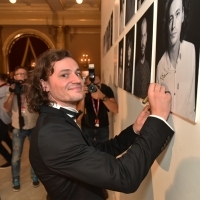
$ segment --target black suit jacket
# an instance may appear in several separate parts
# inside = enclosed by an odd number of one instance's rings
[[[51,200],[101,200],[105,199],[103,192],[103,188],[128,193],[136,191],[140,184],[147,174],[156,157],[160,154],[173,135],[173,131],[161,120],[150,116],[146,121],[141,131],[140,137],[134,133],[131,125],[126,129],[113,139],[102,143],[91,140],[84,135],[78,125],[62,110],[46,106],[42,106],[36,126],[32,134],[30,149],[30,161],[33,168],[38,177],[43,184],[50,196]],[[119,158],[115,158],[126,150],[128,151]]]

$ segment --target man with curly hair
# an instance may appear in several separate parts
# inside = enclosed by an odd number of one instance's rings
[[[34,69],[27,99],[30,111],[40,112],[36,126],[33,131],[29,155],[30,161],[35,172],[47,191],[51,200],[78,200],[82,199],[93,200],[106,200],[104,192],[107,189],[128,193],[136,191],[140,184],[147,174],[152,164],[156,158],[163,150],[169,142],[174,132],[165,121],[168,117],[170,109],[171,95],[165,92],[164,87],[154,83],[149,86],[149,100],[151,107],[147,106],[142,110],[135,123],[124,130],[117,136],[110,140],[103,142],[93,140],[84,134],[76,122],[77,113],[76,104],[84,98],[84,85],[78,65],[66,50],[48,50],[37,60],[35,69]],[[116,157],[127,150],[122,157]],[[153,116],[149,116],[149,108]]]

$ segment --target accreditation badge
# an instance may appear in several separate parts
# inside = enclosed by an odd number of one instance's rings
[[[99,127],[99,119],[95,119],[95,127]]]

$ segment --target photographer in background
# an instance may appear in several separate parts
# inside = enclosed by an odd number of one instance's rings
[[[99,77],[95,75],[91,77],[89,72],[89,77],[86,77],[85,84],[84,88],[85,98],[79,102],[77,106],[77,110],[81,110],[84,114],[81,114],[77,120],[77,122],[81,122],[81,127],[83,132],[90,137],[95,140],[100,141],[105,141],[109,139],[109,125],[108,112],[110,111],[115,114],[118,113],[118,106],[115,100],[113,91],[110,87],[102,83]],[[88,89],[88,85],[90,90],[91,86],[91,83],[93,84],[95,88],[95,92],[90,91],[89,93]]]
[[[12,141],[9,135],[9,125],[11,122],[11,113],[9,113],[5,112],[4,105],[5,102],[7,98],[6,97],[7,91],[9,90],[9,86],[7,83],[7,78],[8,78],[6,74],[0,74],[0,153],[5,159],[6,161],[7,162],[0,166],[0,169],[4,169],[11,166],[11,162],[12,154],[11,156],[12,148]],[[10,149],[9,152],[2,143],[3,140]]]
[[[27,70],[23,67],[20,66],[15,69],[14,74],[14,79],[11,83],[7,96],[8,97],[4,105],[6,112],[10,112],[11,111],[12,126],[13,126],[12,138],[13,144],[12,143],[13,148],[11,164],[12,168],[13,188],[14,191],[19,191],[20,189],[20,168],[21,156],[23,148],[24,141],[27,136],[30,142],[32,130],[35,126],[38,115],[37,113],[30,113],[27,108],[26,97],[27,86],[26,82],[27,76]],[[34,188],[39,186],[39,181],[31,167],[31,176],[33,183]]]

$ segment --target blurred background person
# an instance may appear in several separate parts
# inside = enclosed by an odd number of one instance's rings
[[[109,138],[109,121],[108,112],[117,113],[118,113],[118,106],[115,100],[114,95],[114,94],[111,88],[105,84],[101,83],[100,77],[95,75],[94,83],[97,89],[97,91],[92,93],[88,92],[88,87],[91,83],[91,81],[88,76],[85,81],[85,88],[84,86],[85,94],[85,98],[79,102],[77,106],[77,110],[80,110],[84,113],[78,118],[79,122],[81,119],[81,127],[83,132],[91,138],[98,141],[107,141]]]
[[[5,159],[6,161],[7,162],[0,166],[0,169],[3,169],[11,166],[12,150],[12,141],[9,135],[9,126],[11,122],[11,114],[10,112],[6,112],[4,108],[4,104],[7,98],[7,93],[9,90],[9,86],[7,82],[7,78],[8,78],[6,74],[0,74],[0,153]],[[9,148],[9,152],[7,149],[2,143],[3,140]]]
[[[14,128],[12,132],[12,142],[13,147],[12,158],[12,163],[11,161],[12,167],[13,191],[19,191],[20,189],[20,169],[21,157],[25,138],[28,137],[28,138],[30,142],[32,130],[35,126],[38,115],[38,113],[30,113],[28,110],[26,99],[26,93],[27,87],[26,89],[27,72],[26,68],[20,66],[15,69],[14,73],[14,77],[15,83],[11,84],[10,88],[7,94],[7,99],[4,105],[5,110],[8,112],[12,112],[11,118],[12,120],[12,127]],[[32,182],[34,187],[38,187],[39,185],[39,181],[32,168],[31,169],[31,174]]]

